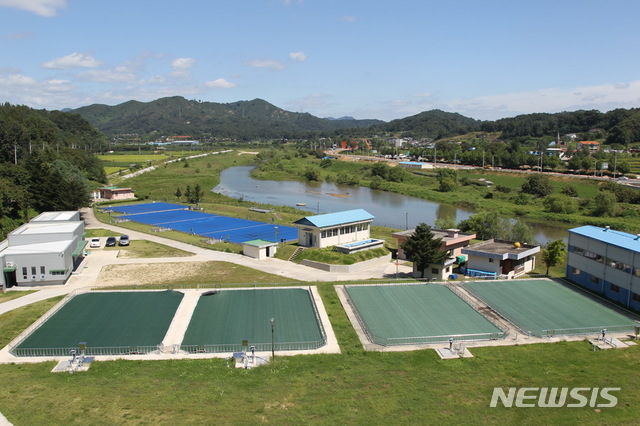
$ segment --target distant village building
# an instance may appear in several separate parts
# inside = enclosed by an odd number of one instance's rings
[[[362,209],[352,210],[305,217],[293,223],[298,229],[298,245],[305,247],[321,248],[361,241],[370,239],[370,227],[374,217],[369,213]]]
[[[109,200],[113,200],[136,199],[134,191],[130,188],[123,188],[112,186],[106,186],[98,189],[97,198]]]
[[[599,142],[595,141],[582,141],[578,142],[577,147],[578,151],[580,151],[586,148],[589,152],[595,152],[599,151],[600,147],[600,146]]]
[[[433,168],[433,164],[425,163],[421,162],[407,161],[402,161],[397,164],[401,167],[411,169],[424,169]]]

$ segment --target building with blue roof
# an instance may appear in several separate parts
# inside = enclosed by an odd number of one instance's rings
[[[609,227],[603,228],[592,226],[583,226],[569,230],[568,250],[566,274],[568,279],[584,287],[632,309],[640,310],[640,236],[610,229]]]
[[[352,210],[305,217],[293,223],[298,229],[298,241],[299,245],[305,247],[322,248],[342,244],[366,240],[370,238],[370,227],[373,220],[374,216],[362,209]]]

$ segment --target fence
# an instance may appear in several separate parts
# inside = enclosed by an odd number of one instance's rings
[[[601,334],[604,329],[608,333],[634,333],[636,328],[634,325],[618,325],[616,326],[588,327],[580,328],[553,329],[547,330],[541,330],[541,336],[551,337],[567,335],[578,335]]]
[[[164,350],[161,344],[156,346],[127,346],[105,347],[87,347],[84,352],[86,356],[131,355],[154,353],[163,353]],[[66,356],[69,356],[72,350],[78,351],[78,347],[69,347],[65,348],[17,348],[11,351],[15,356],[24,357]]]
[[[271,342],[265,343],[250,343],[251,346],[255,347],[255,351],[262,351],[266,352],[271,350],[278,351],[309,350],[314,350],[326,345],[326,338],[314,341],[298,342],[274,342],[273,346]],[[239,352],[243,350],[242,343],[236,344],[223,344],[201,345],[180,345],[180,350],[190,353],[227,353]]]

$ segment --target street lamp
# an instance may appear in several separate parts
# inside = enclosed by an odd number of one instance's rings
[[[270,319],[271,328],[272,342],[271,341],[272,356],[272,360],[275,359],[274,339],[275,321],[275,319],[273,318]]]

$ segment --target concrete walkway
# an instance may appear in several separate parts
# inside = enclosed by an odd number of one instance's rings
[[[191,291],[183,291],[184,296],[179,306],[174,315],[173,320],[169,327],[162,343],[165,348],[170,348],[176,345],[180,345],[182,342],[188,326],[201,295],[201,292]]]

